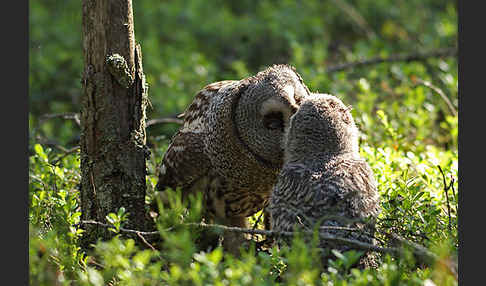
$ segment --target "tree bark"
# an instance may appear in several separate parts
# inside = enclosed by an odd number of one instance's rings
[[[81,200],[82,219],[106,222],[105,216],[111,212],[116,213],[121,206],[129,213],[126,227],[143,230],[147,229],[149,225],[145,210],[146,174],[146,158],[149,152],[146,146],[145,121],[145,110],[148,99],[147,88],[142,67],[142,56],[140,46],[135,44],[132,5],[132,0],[83,0],[83,42],[84,62],[83,89],[81,113]],[[99,238],[106,239],[111,238],[111,233],[97,226],[86,227],[82,243],[85,247]]]

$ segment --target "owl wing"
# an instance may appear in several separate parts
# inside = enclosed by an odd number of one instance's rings
[[[303,221],[299,221],[298,214],[305,206],[304,204],[305,198],[300,197],[310,192],[307,184],[310,172],[304,164],[285,164],[278,175],[277,182],[274,186],[272,191],[267,209],[270,215],[271,228],[278,231],[293,231],[294,224],[298,223],[302,225]]]
[[[207,125],[208,110],[211,100],[223,86],[234,83],[236,81],[220,81],[208,85],[198,92],[193,101],[182,115],[184,123],[182,127],[173,137],[163,158],[162,163],[159,167],[159,179],[157,185],[157,190],[162,191],[168,187],[174,189],[181,186],[183,193],[186,188],[191,186],[195,181],[205,175],[211,167],[209,158],[204,150],[204,143],[203,139],[209,131]]]
[[[300,220],[297,214],[316,220],[327,214],[353,218],[375,217],[380,213],[379,197],[372,171],[368,164],[363,159],[349,159],[338,160],[335,165],[324,171],[314,171],[303,164],[288,164],[283,167],[279,175],[278,180],[273,190],[269,206],[272,218],[277,225],[279,220],[293,224]],[[291,230],[290,226],[284,228]],[[281,217],[279,219],[273,217]]]
[[[370,167],[366,161],[360,158],[354,158],[352,159],[345,159],[336,163],[338,164],[334,169],[333,183],[328,183],[327,186],[341,188],[341,192],[347,196],[343,198],[346,202],[348,211],[354,216],[365,217],[377,217],[381,210],[379,202],[379,196],[376,183],[372,169]]]
[[[329,170],[329,173],[324,172],[316,185],[321,187],[322,192],[316,201],[322,200],[326,202],[324,207],[318,206],[321,210],[323,216],[329,211],[333,215],[338,215],[338,217],[325,220],[321,222],[321,233],[325,233],[371,244],[375,243],[374,237],[375,229],[375,220],[381,210],[378,191],[372,170],[365,160],[358,158],[346,158],[342,160],[337,160],[337,164]],[[367,253],[359,259],[359,265],[375,265],[374,255],[370,253]],[[350,245],[335,243],[323,243],[322,245],[331,246],[343,252],[353,249]],[[350,227],[357,230],[351,231],[331,229],[326,229],[325,226],[332,227]]]
[[[379,212],[379,199],[371,168],[364,160],[356,159],[345,159],[330,168],[323,171],[319,167],[317,171],[303,164],[288,164],[284,166],[279,175],[278,181],[273,190],[268,209],[271,215],[271,228],[276,231],[293,231],[295,227],[311,231],[315,227],[314,223],[320,222],[322,233],[369,243],[374,243],[373,235],[374,231],[374,224],[365,225],[352,223],[356,217],[370,216],[375,217]],[[321,248],[332,248],[343,252],[353,249],[348,245],[323,240],[319,243]],[[366,253],[359,261],[360,265],[375,265],[373,254]],[[349,231],[341,228],[358,228],[362,231]],[[324,256],[323,263],[327,262],[328,256]]]

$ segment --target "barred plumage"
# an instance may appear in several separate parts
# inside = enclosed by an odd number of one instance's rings
[[[295,227],[302,229],[312,230],[316,223],[328,228],[320,229],[321,232],[336,235],[373,244],[374,222],[380,211],[379,198],[373,173],[366,161],[360,158],[358,144],[358,131],[348,108],[337,98],[331,95],[315,94],[303,101],[299,109],[291,119],[285,145],[285,161],[270,199],[268,209],[271,215],[272,229],[278,231],[293,231]],[[319,246],[327,251],[323,255],[324,265],[330,257],[329,249],[336,249],[342,252],[352,249],[347,245],[331,243],[322,241]],[[362,267],[376,265],[372,254],[365,254],[359,262]],[[341,227],[360,229],[352,232]],[[334,229],[328,227],[339,227]]]
[[[225,81],[213,83],[207,86],[198,93],[191,104],[184,113],[184,125],[173,138],[162,161],[157,188],[161,191],[168,187],[174,188],[181,187],[184,195],[194,192],[204,192],[207,219],[214,219],[217,223],[245,227],[246,218],[264,207],[267,203],[272,188],[283,162],[283,152],[282,139],[290,117],[298,109],[300,101],[309,95],[309,91],[294,68],[287,65],[274,65],[254,76],[237,81]]]

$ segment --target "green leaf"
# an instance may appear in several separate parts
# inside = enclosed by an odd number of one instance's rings
[[[118,217],[113,213],[109,213],[106,217],[107,221],[112,224],[114,224],[118,221]]]
[[[55,174],[62,180],[64,180],[64,173],[63,169],[59,168],[61,167],[55,166],[54,171]]]
[[[45,162],[48,162],[48,158],[44,151],[43,147],[39,144],[35,144],[34,149],[35,153]]]
[[[122,215],[125,214],[126,211],[124,207],[123,206],[119,208],[118,213],[117,213],[119,217],[120,217],[124,216]]]

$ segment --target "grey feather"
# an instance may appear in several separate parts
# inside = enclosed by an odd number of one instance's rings
[[[301,229],[313,229],[317,223],[323,226],[336,226],[360,229],[357,231],[320,229],[321,232],[358,240],[373,244],[374,222],[380,212],[379,197],[376,184],[372,170],[364,159],[360,158],[358,144],[358,132],[349,109],[336,97],[323,94],[314,94],[303,101],[298,111],[291,117],[289,129],[285,137],[285,161],[270,199],[268,209],[271,216],[272,229],[276,231],[292,231],[296,228]],[[341,251],[352,250],[349,246],[329,243],[322,241],[320,247],[328,251],[323,256],[324,265],[330,257],[329,250],[334,249]],[[365,254],[360,262],[360,266],[373,266],[375,262],[371,254]]]

